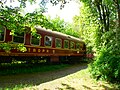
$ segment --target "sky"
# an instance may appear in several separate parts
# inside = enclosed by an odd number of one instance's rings
[[[51,6],[51,5],[52,4],[48,5],[48,14],[53,18],[57,16],[61,16],[59,17],[61,18],[68,22],[72,22],[72,20],[73,16],[78,15],[79,15],[79,4],[75,3],[77,2],[71,1],[70,3],[66,4],[64,8],[61,10],[60,9],[60,5],[55,6]]]
[[[60,16],[60,18],[65,20],[67,22],[72,22],[73,18],[73,16],[78,15],[79,15],[79,9],[80,5],[74,1],[70,1],[72,2],[67,3],[63,9],[61,11],[60,8],[60,4],[56,5],[57,6],[52,6],[52,4],[51,3],[47,4],[48,12],[44,15],[48,16],[48,14],[51,18],[55,18],[56,16]],[[37,1],[37,3],[32,5],[29,3],[26,4],[25,12],[32,12],[36,9],[39,8],[39,4]],[[12,2],[14,3],[7,2],[8,7],[9,6],[12,5],[14,7],[19,6],[19,3],[17,2]]]

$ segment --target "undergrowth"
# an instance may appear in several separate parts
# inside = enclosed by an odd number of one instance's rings
[[[5,65],[0,65],[0,75],[10,75],[15,74],[30,73],[41,72],[52,71],[64,68],[70,66],[67,64],[58,64],[60,65],[56,64],[3,64]]]

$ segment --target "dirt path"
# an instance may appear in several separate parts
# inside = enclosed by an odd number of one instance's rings
[[[0,76],[0,88],[13,87],[15,87],[17,85],[21,85],[22,83],[23,87],[25,85],[40,85],[42,83],[50,81],[56,79],[66,76],[81,70],[87,68],[87,64],[78,64],[80,65],[75,65],[68,67],[64,69],[53,71],[39,73],[25,74],[14,75],[4,76]]]

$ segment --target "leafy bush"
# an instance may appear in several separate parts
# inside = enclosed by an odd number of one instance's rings
[[[120,55],[118,54],[117,56],[116,51],[117,50],[112,50],[111,48],[107,48],[103,47],[105,48],[101,48],[100,52],[97,58],[95,59],[97,60],[90,65],[90,70],[94,78],[98,79],[97,80],[99,79],[106,80],[110,82],[118,82],[116,83],[120,82]]]

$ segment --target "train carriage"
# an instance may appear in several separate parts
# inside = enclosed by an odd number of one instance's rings
[[[0,36],[0,43],[8,42],[12,42],[13,45],[17,44],[22,43],[24,44],[27,50],[26,52],[21,52],[16,49],[12,49],[9,53],[6,52],[2,49],[0,49],[0,62],[9,62],[13,60],[13,59],[22,61],[31,62],[34,60],[34,62],[36,62],[40,61],[44,59],[47,61],[54,62],[58,62],[62,60],[73,60],[80,59],[84,57],[85,57],[86,53],[86,48],[85,44],[82,40],[69,35],[68,35],[58,32],[50,30],[47,30],[40,27],[35,27],[37,31],[36,36],[34,36],[30,33],[25,32],[21,33],[17,33],[16,32],[17,36],[12,36],[10,35],[10,31],[3,27],[1,27]]]

